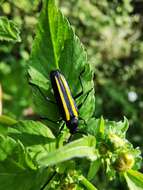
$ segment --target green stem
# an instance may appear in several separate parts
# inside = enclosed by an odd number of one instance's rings
[[[80,182],[89,190],[97,190],[97,188],[91,183],[83,176],[80,176]]]

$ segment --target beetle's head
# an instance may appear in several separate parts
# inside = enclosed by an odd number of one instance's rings
[[[76,132],[78,125],[78,118],[77,117],[73,117],[70,121],[68,125],[71,135],[72,134]]]

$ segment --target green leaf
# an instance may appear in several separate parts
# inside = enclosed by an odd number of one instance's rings
[[[50,139],[54,139],[55,138],[50,129],[46,126],[40,122],[36,122],[31,120],[23,120],[25,121],[20,121],[15,125],[9,128],[9,135],[13,137],[15,139],[19,139],[20,135],[23,136],[23,139],[20,139],[25,145],[29,143],[28,142],[32,140],[34,141],[34,136],[45,137]],[[32,135],[32,138],[28,137],[28,135]],[[17,135],[20,134],[19,136]]]
[[[105,125],[106,123],[106,128],[105,128],[106,130],[105,131],[108,136],[109,133],[113,133],[117,135],[122,138],[125,138],[125,136],[129,126],[129,123],[126,117],[125,116],[123,121],[115,122],[117,121],[110,121],[106,120]]]
[[[24,146],[28,148],[30,156],[33,158],[40,152],[47,152],[53,151],[56,147],[56,140],[49,128],[40,122],[28,121],[20,121],[20,122],[16,124],[16,125],[9,128],[8,129],[8,135],[17,141],[20,140]]]
[[[87,190],[97,190],[97,188],[90,183],[84,176],[80,176],[80,182],[85,186]]]
[[[20,34],[19,36],[20,32],[16,24],[16,23],[11,20],[9,20],[5,17],[0,17],[0,40],[10,41],[19,42],[21,41]]]
[[[16,145],[16,143],[12,138],[8,137],[7,138],[1,135],[0,136],[0,161],[2,161],[6,159],[12,152]]]
[[[96,136],[100,134],[100,133],[105,134],[106,134],[108,137],[109,133],[113,133],[117,135],[122,138],[125,138],[126,133],[129,126],[129,124],[128,120],[124,117],[124,121],[118,121],[120,122],[105,120],[103,120],[102,116],[101,119],[91,118],[89,119],[87,124],[88,128],[84,130],[86,130],[92,135]]]
[[[54,136],[48,128],[39,122],[27,121],[22,121],[17,123],[17,124],[7,128],[7,132],[5,135],[1,134],[1,141],[0,139],[1,154],[2,158],[0,160],[5,159],[9,156],[11,157],[11,160],[14,156],[14,161],[17,161],[19,165],[21,165],[21,167],[25,167],[25,162],[27,167],[30,167],[29,166],[33,168],[33,166],[29,163],[31,162],[32,163],[36,154],[42,151],[46,151],[51,152],[49,151],[55,150],[54,149],[56,145]],[[3,150],[3,155],[2,153]],[[17,156],[17,160],[16,159]]]
[[[77,99],[77,105],[83,104],[79,111],[80,117],[86,120],[93,115],[95,104],[94,93],[93,86],[93,77],[91,69],[87,61],[87,57],[83,47],[76,35],[74,33],[69,23],[56,6],[54,0],[44,1],[43,9],[40,16],[37,28],[36,36],[34,41],[31,55],[30,60],[30,67],[29,71],[30,78],[30,82],[37,85],[43,93],[40,93],[39,89],[34,86],[32,87],[34,96],[35,104],[38,108],[37,112],[47,117],[52,120],[57,121],[60,117],[59,111],[57,106],[47,101],[46,97],[54,101],[54,97],[51,91],[51,84],[50,80],[49,75],[52,70],[59,69],[64,75],[70,86],[73,96],[77,95],[82,90],[79,78],[80,72],[84,71],[81,76],[81,80],[83,85],[83,95]],[[91,90],[91,91],[87,97],[87,93]],[[44,94],[44,96],[41,95]]]
[[[101,138],[101,136],[103,137],[105,133],[106,125],[106,119],[105,121],[103,117],[99,118],[101,119],[91,118],[89,119],[87,123],[87,126],[89,127],[82,129],[85,130],[90,134],[99,138]]]
[[[100,121],[100,119],[92,118],[90,118],[87,123],[87,125],[88,127],[83,128],[83,132],[84,130],[88,131],[86,132],[94,136],[98,136],[97,135],[99,131]]]
[[[88,159],[95,160],[97,159],[97,153],[95,147],[95,138],[92,136],[86,136],[78,140],[72,142],[56,150],[51,152],[51,153],[46,152],[40,153],[38,154],[36,159],[40,166],[47,166],[56,164],[60,162],[61,162],[77,157],[81,158],[83,157],[87,157]]]
[[[49,82],[46,77],[45,77],[37,70],[32,67],[30,67],[29,70],[29,74],[31,77],[30,82],[46,90],[50,89],[49,88],[48,82]]]
[[[6,148],[7,142],[11,145],[12,143],[14,141],[19,148],[19,155],[21,156],[21,160],[22,158],[23,152],[27,152],[27,153],[33,161],[34,160],[36,155],[40,152],[50,152],[55,150],[56,148],[56,140],[52,133],[48,128],[48,127],[39,122],[29,121],[21,121],[16,124],[12,126],[7,128],[7,131],[3,132],[2,130],[1,136],[2,140],[0,141],[1,143],[1,148],[2,146],[4,151]],[[11,154],[10,153],[6,151],[7,155]],[[11,140],[12,142],[9,142]],[[8,137],[8,141],[7,139]]]
[[[133,170],[128,170],[125,174],[124,172],[124,176],[125,178],[127,183],[130,190],[142,190],[143,188],[143,174],[137,171]]]
[[[28,160],[26,157],[27,154],[23,148],[21,150],[21,144],[17,143],[16,141],[9,137],[3,137],[1,135],[0,140],[0,181],[1,185],[0,188],[1,190],[6,188],[7,189],[14,189],[14,187],[19,189],[23,189],[21,188],[20,187],[24,181],[27,188],[25,189],[28,189],[28,184],[32,174],[31,172],[34,172],[34,170],[30,169],[30,165]],[[27,174],[28,178],[24,175]],[[24,178],[23,181],[22,183],[22,178]]]
[[[22,168],[20,168],[16,163],[8,161],[0,162],[0,190],[8,189],[9,190],[13,190],[17,189],[18,190],[30,190],[32,189],[39,190],[43,183],[44,184],[50,176],[48,172],[46,171],[49,169],[40,169],[34,170]]]
[[[93,180],[101,165],[101,161],[102,160],[98,159],[96,160],[92,162],[91,161],[90,167],[88,173],[88,177],[87,175],[88,180]]]
[[[4,115],[0,115],[0,124],[6,125],[9,126],[16,124],[18,121],[14,120],[14,119],[9,117],[9,116]]]

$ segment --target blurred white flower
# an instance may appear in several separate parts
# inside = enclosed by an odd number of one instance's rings
[[[131,91],[129,92],[128,93],[128,100],[131,102],[135,102],[137,100],[138,96],[136,92],[132,91]]]

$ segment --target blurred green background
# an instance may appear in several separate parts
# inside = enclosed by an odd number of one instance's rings
[[[58,3],[63,13],[67,16],[75,31],[86,48],[88,55],[88,60],[92,67],[95,74],[94,78],[95,82],[96,104],[95,116],[99,118],[102,114],[106,118],[117,121],[122,119],[125,115],[129,120],[131,126],[128,132],[128,139],[136,146],[140,146],[141,150],[143,150],[142,136],[143,136],[143,10],[143,0],[114,0],[110,1],[104,0],[59,0]],[[37,19],[41,8],[39,0],[5,0],[0,8],[0,16],[6,16],[10,19],[14,20],[18,25],[21,31],[22,42],[18,43],[0,42],[0,83],[2,84],[3,96],[3,113],[11,116],[15,118],[22,118],[32,113],[31,112],[32,100],[30,89],[27,82],[26,70],[33,39],[35,32]]]

